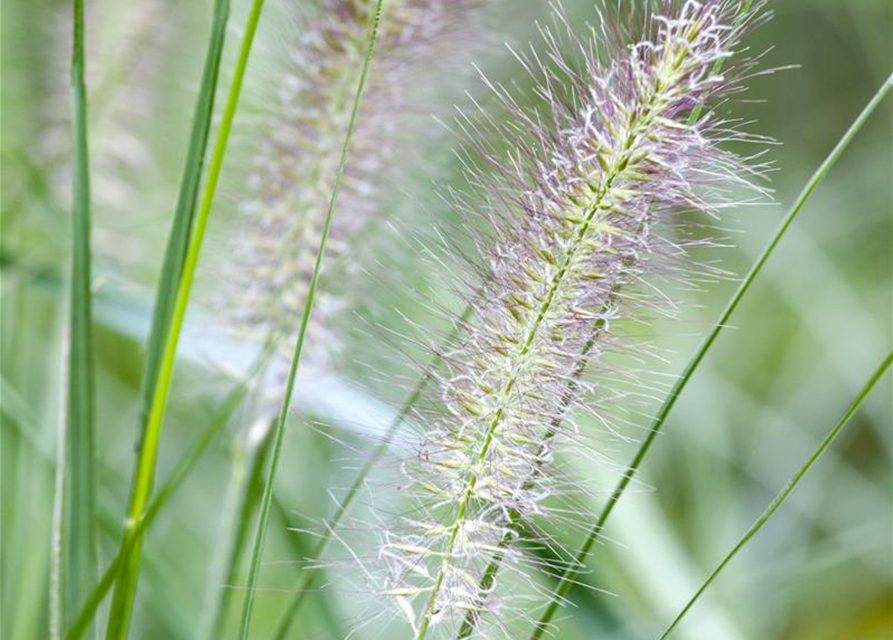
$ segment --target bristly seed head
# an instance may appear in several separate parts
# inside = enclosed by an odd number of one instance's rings
[[[524,109],[506,91],[495,89],[506,117],[461,118],[459,124],[478,161],[468,158],[469,182],[483,191],[481,199],[461,198],[458,206],[466,216],[480,220],[494,240],[482,250],[487,259],[472,268],[484,274],[480,294],[472,298],[473,316],[461,345],[450,351],[438,394],[443,412],[431,419],[418,440],[416,455],[402,464],[408,485],[415,490],[415,509],[384,532],[377,556],[381,581],[379,591],[411,625],[416,638],[455,636],[470,619],[484,638],[505,627],[509,616],[522,610],[494,594],[500,579],[486,570],[494,559],[515,576],[530,574],[516,541],[522,538],[518,524],[544,514],[563,519],[571,516],[551,510],[553,498],[583,491],[554,465],[556,447],[578,448],[581,442],[572,428],[561,426],[568,411],[585,407],[590,392],[608,396],[613,382],[607,374],[584,383],[579,374],[589,365],[598,367],[605,353],[618,348],[615,323],[667,307],[668,299],[655,291],[659,281],[694,269],[684,241],[670,240],[662,229],[679,224],[677,213],[695,210],[717,217],[723,209],[742,203],[741,192],[762,198],[765,192],[753,184],[763,168],[720,147],[723,143],[752,139],[710,108],[739,90],[755,61],[736,56],[743,33],[766,15],[735,0],[663,1],[646,4],[645,32],[630,38],[631,30],[605,17],[585,41],[575,35],[559,11],[567,38],[542,30],[548,49],[544,59],[534,53],[520,61],[536,77],[541,110]]]
[[[261,340],[272,339],[280,355],[277,367],[283,379],[288,366],[332,190],[376,2],[372,0],[325,0],[316,15],[303,27],[291,54],[294,65],[280,78],[278,103],[268,114],[268,132],[262,136],[249,179],[251,195],[241,205],[245,225],[226,260],[226,289],[220,296],[228,324]],[[461,24],[473,0],[401,0],[387,5],[330,234],[325,263],[341,268],[340,277],[351,275],[351,245],[359,231],[371,223],[379,203],[380,186],[395,160],[394,149],[407,113],[428,110],[423,97],[432,94],[415,82],[417,74],[438,65],[438,49],[462,41]],[[343,303],[323,288],[316,300],[305,360],[317,368],[328,366],[329,356],[338,352],[336,337],[330,328],[332,318]]]

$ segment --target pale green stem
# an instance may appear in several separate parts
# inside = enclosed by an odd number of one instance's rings
[[[255,419],[270,425],[271,419],[267,417],[254,418],[257,414],[252,407],[257,401],[256,396],[254,402],[248,401],[248,407],[240,431],[234,439],[230,477],[220,519],[216,529],[214,552],[210,565],[205,597],[197,637],[201,640],[213,640],[218,637],[225,613],[237,561],[245,530],[252,512],[250,501],[251,479],[258,479],[259,465],[262,450],[269,445],[269,431],[267,426],[259,427]],[[257,387],[252,395],[257,396],[263,390]],[[261,386],[264,380],[262,375],[259,379]],[[255,433],[258,428],[262,433]]]

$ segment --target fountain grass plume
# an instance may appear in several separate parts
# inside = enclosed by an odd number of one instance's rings
[[[524,109],[508,90],[491,85],[503,113],[459,118],[458,125],[468,146],[467,181],[478,193],[455,195],[456,208],[478,228],[480,259],[467,267],[483,281],[484,295],[469,302],[473,312],[461,342],[445,354],[446,373],[438,379],[437,398],[441,411],[428,414],[412,455],[402,461],[404,491],[412,494],[412,508],[383,529],[371,576],[376,590],[411,627],[415,638],[494,635],[531,607],[511,599],[527,597],[516,581],[503,590],[491,560],[537,587],[532,574],[545,568],[531,565],[521,551],[525,544],[547,544],[532,526],[522,534],[517,521],[533,522],[543,518],[572,523],[579,495],[587,490],[556,462],[557,451],[587,452],[586,437],[567,417],[577,410],[593,412],[609,430],[621,430],[597,409],[606,398],[635,395],[636,379],[610,363],[613,351],[637,358],[645,346],[617,330],[622,324],[676,311],[671,296],[660,291],[668,280],[685,280],[706,268],[690,258],[690,249],[704,242],[689,234],[678,213],[696,211],[718,219],[725,209],[767,196],[759,185],[765,165],[728,150],[728,143],[762,142],[716,111],[754,72],[756,61],[740,52],[742,35],[767,14],[728,0],[645,3],[645,13],[623,23],[603,9],[587,36],[577,36],[559,9],[556,29],[541,29],[547,52],[517,57],[534,78],[540,107]],[[588,451],[594,463],[605,463],[602,451]]]
[[[295,334],[295,322],[303,308],[326,208],[332,189],[366,42],[367,26],[377,3],[366,0],[326,0],[292,42],[291,62],[278,84],[278,101],[267,111],[266,128],[253,159],[247,195],[241,206],[243,226],[225,263],[228,285],[223,293],[230,326],[261,339],[273,334],[282,351],[276,378],[284,378]],[[471,10],[478,4],[473,0],[401,0],[390,3],[364,100],[358,118],[355,138],[341,191],[338,214],[333,223],[327,263],[339,268],[342,276],[350,274],[352,243],[359,230],[373,225],[383,186],[392,172],[409,114],[437,109],[430,99],[437,93],[430,73],[444,63],[441,54],[465,43]],[[305,357],[308,364],[326,368],[330,357],[339,351],[337,336],[331,328],[331,318],[344,305],[334,292],[323,291],[314,310],[311,340]]]

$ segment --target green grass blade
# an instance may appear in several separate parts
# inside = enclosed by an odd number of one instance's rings
[[[137,463],[126,527],[121,546],[129,548],[129,557],[115,590],[106,635],[107,640],[125,640],[138,581],[142,539],[135,532],[151,493],[159,442],[172,378],[177,347],[182,329],[202,245],[241,92],[242,84],[264,0],[254,0],[246,27],[230,90],[224,110],[192,236],[189,241],[169,327],[164,342],[163,354],[158,364],[158,373]]]
[[[142,433],[145,427],[157,380],[162,350],[168,331],[194,219],[195,208],[204,162],[212,119],[221,59],[229,13],[229,0],[215,0],[212,27],[199,91],[196,102],[189,145],[173,221],[167,243],[155,301],[142,380],[142,406],[140,420],[140,433],[137,451],[141,448]]]
[[[168,239],[154,305],[142,378],[141,407],[136,446],[136,461],[141,457],[147,417],[157,382],[162,350],[167,337],[194,218],[195,207],[212,119],[220,66],[230,8],[230,0],[215,0],[211,30],[199,91],[196,102],[189,144],[174,217]],[[131,567],[125,574],[129,583],[120,585],[122,592],[135,592],[138,567]]]
[[[246,549],[246,545],[250,535],[255,513],[260,502],[264,484],[264,472],[266,468],[266,463],[272,443],[272,425],[269,433],[265,437],[265,441],[253,457],[250,468],[246,495],[235,523],[236,527],[232,549],[232,553],[223,584],[228,585],[237,585],[240,579],[239,572],[239,567]],[[229,613],[235,590],[229,588],[222,588],[218,616],[215,622],[214,630],[219,633]],[[221,637],[218,633],[209,635],[210,639]]]
[[[678,398],[702,360],[725,326],[734,311],[806,202],[880,103],[893,86],[893,74],[882,85],[809,180],[772,237],[728,303],[714,327],[702,343],[677,380],[651,424],[649,431],[599,515],[597,520],[576,555],[574,563],[570,564],[561,576],[550,602],[531,635],[529,640],[539,640],[546,631],[561,602],[575,581],[587,557],[592,546],[601,534],[608,518],[642,463]]]
[[[368,46],[362,67],[329,203],[301,319],[284,396],[273,437],[272,458],[266,481],[253,545],[238,637],[242,640],[247,640],[255,596],[254,589],[262,555],[273,495],[273,488],[281,452],[285,426],[293,393],[304,341],[312,309],[332,219],[349,154],[349,150],[356,124],[358,112],[370,67],[380,24],[384,0],[378,0],[372,22]]]
[[[859,393],[834,427],[826,436],[806,461],[777,495],[766,509],[710,574],[672,622],[667,627],[658,640],[665,640],[678,625],[699,598],[710,586],[726,566],[761,529],[784,503],[805,475],[831,445],[861,405],[875,385],[886,372],[893,361],[893,351],[891,351]]]
[[[87,124],[87,102],[85,81],[84,16],[83,0],[74,0],[73,48],[71,72],[73,158],[72,262],[66,409],[64,435],[64,464],[59,467],[60,478],[57,487],[61,492],[61,516],[58,520],[61,530],[60,619],[67,620],[86,598],[98,573],[96,543],[95,503],[94,364],[92,339],[90,181]]]

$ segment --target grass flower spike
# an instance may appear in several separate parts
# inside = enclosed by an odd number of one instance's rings
[[[325,212],[330,197],[366,43],[368,25],[377,3],[369,0],[327,0],[297,38],[291,55],[293,63],[279,84],[279,102],[269,113],[268,128],[253,161],[248,197],[242,206],[246,221],[233,256],[228,256],[227,301],[231,325],[264,339],[271,335],[283,353],[280,369],[287,370],[297,322],[303,308]],[[372,221],[382,186],[394,161],[394,151],[407,123],[406,114],[430,109],[426,101],[434,92],[433,83],[417,77],[439,66],[438,51],[458,43],[472,3],[467,0],[402,0],[388,4],[369,84],[360,112],[328,247],[327,264],[350,267],[350,244],[356,233]],[[337,297],[325,291],[315,304],[311,342],[305,359],[319,368],[337,349],[335,335],[327,326],[340,305]]]
[[[761,167],[719,147],[724,143],[751,139],[710,108],[738,90],[754,61],[734,59],[744,30],[760,19],[760,13],[727,0],[650,3],[637,33],[604,16],[588,41],[575,36],[562,16],[567,38],[542,30],[549,53],[521,60],[536,79],[543,108],[525,111],[507,92],[496,89],[506,117],[459,120],[478,160],[468,162],[470,183],[481,187],[483,197],[458,197],[459,207],[488,230],[493,242],[481,248],[486,258],[473,267],[483,274],[484,294],[476,299],[463,342],[445,356],[450,372],[442,378],[438,394],[443,411],[429,420],[414,457],[403,462],[407,485],[415,491],[415,508],[386,532],[377,556],[384,567],[381,591],[411,625],[416,638],[469,636],[475,628],[487,638],[525,608],[499,596],[499,565],[517,576],[531,573],[517,544],[523,537],[517,522],[546,517],[567,520],[573,515],[555,506],[555,499],[571,499],[583,489],[555,464],[557,449],[582,450],[583,438],[574,428],[560,426],[571,409],[586,409],[619,392],[621,375],[603,357],[613,350],[635,351],[614,328],[623,321],[645,319],[651,311],[672,310],[672,302],[656,288],[669,278],[683,278],[698,268],[686,254],[691,243],[677,221],[679,213],[695,210],[717,217],[724,208],[741,202],[741,191],[763,195],[753,182]]]

